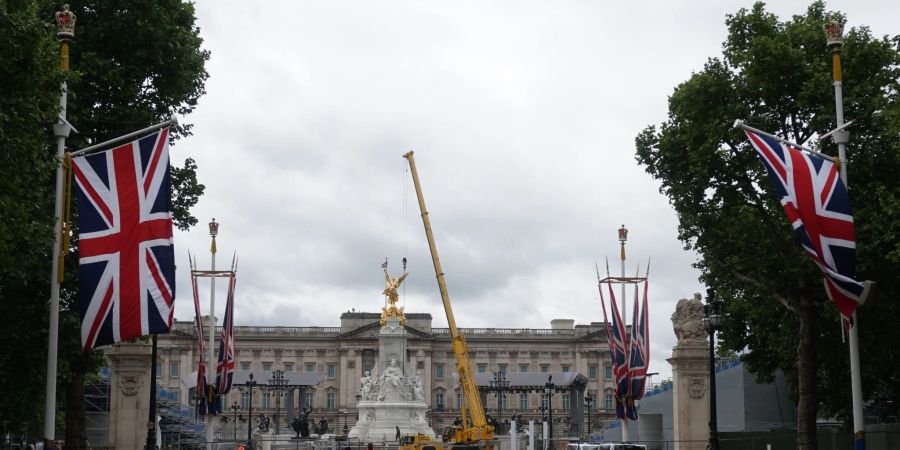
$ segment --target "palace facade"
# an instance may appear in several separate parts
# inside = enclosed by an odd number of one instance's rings
[[[340,327],[235,326],[236,370],[269,373],[273,371],[321,373],[323,381],[316,386],[290,392],[290,399],[280,397],[277,406],[273,392],[256,389],[253,396],[254,417],[261,413],[271,416],[280,408],[281,427],[285,427],[297,410],[294,405],[305,405],[313,408],[312,417],[326,417],[334,428],[340,429],[346,421],[355,422],[360,378],[377,364],[379,320],[381,313],[347,312],[340,316]],[[570,319],[553,319],[549,328],[462,328],[473,366],[481,381],[499,372],[562,373],[571,372],[580,374],[587,383],[581,389],[594,399],[591,417],[595,425],[614,416],[613,396],[614,382],[609,358],[606,327],[604,323],[576,324]],[[437,430],[449,424],[458,416],[462,398],[456,379],[455,357],[452,350],[449,329],[433,327],[431,314],[407,313],[405,330],[408,334],[408,366],[420,374],[431,411],[432,426]],[[194,323],[176,321],[171,333],[159,336],[159,354],[157,362],[158,385],[164,390],[175,393],[176,400],[186,405],[190,403],[198,360]],[[547,397],[539,392],[510,392],[501,396],[485,393],[481,397],[487,414],[506,419],[512,414],[521,414],[524,419],[540,419],[547,411],[541,408]],[[554,421],[565,425],[573,409],[582,410],[582,400],[565,391],[560,391],[550,397]],[[225,400],[225,410],[236,402],[246,414],[250,401],[249,392],[233,389]],[[266,385],[266,380],[256,379],[258,385]]]

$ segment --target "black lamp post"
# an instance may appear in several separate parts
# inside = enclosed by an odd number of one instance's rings
[[[499,371],[494,373],[494,377],[489,381],[490,390],[493,391],[498,400],[498,416],[497,418],[498,428],[502,428],[502,415],[503,401],[505,392],[509,390],[510,383],[506,378],[504,371]],[[504,430],[502,430],[497,430],[499,435]]]
[[[711,288],[707,290],[707,303],[704,307],[704,315],[702,321],[709,334],[710,343],[709,350],[710,401],[709,412],[710,416],[709,425],[709,446],[710,450],[719,450],[717,427],[716,395],[715,360],[715,332],[721,324],[722,317],[721,312],[721,301],[716,298],[714,290]]]
[[[247,442],[248,448],[253,448],[252,441],[252,420],[253,414],[252,410],[253,400],[253,390],[257,385],[253,378],[253,374],[254,373],[250,372],[248,382],[247,380],[243,386],[238,386],[239,390],[243,391],[247,390],[249,393],[248,412],[247,438]]]
[[[237,418],[237,414],[240,409],[241,409],[239,404],[236,400],[230,407],[233,413],[234,418],[233,423],[233,438],[236,442],[236,434],[238,422]]]
[[[551,448],[551,441],[553,433],[552,399],[552,396],[556,386],[552,381],[552,375],[550,375],[547,382],[544,388],[544,393],[547,399],[548,421],[548,435],[546,441],[548,450]]]
[[[584,402],[585,409],[587,410],[587,422],[588,420],[587,428],[588,436],[589,438],[592,431],[591,413],[591,409],[593,405],[594,399],[592,395],[586,395]]]
[[[284,370],[276,370],[272,372],[272,376],[268,381],[267,389],[275,394],[276,410],[274,417],[275,427],[275,433],[276,435],[280,434],[280,399],[283,392],[287,387],[288,380],[284,379]]]
[[[345,436],[348,436],[349,432],[349,429],[347,423],[348,410],[343,410],[344,424],[343,431]]]

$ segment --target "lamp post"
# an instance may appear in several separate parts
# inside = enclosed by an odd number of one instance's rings
[[[556,387],[554,383],[552,383],[552,375],[550,375],[547,382],[544,387],[544,394],[546,395],[547,401],[548,420],[547,421],[549,425],[548,431],[548,435],[546,439],[547,444],[546,447],[549,450],[551,447],[551,442],[553,431],[552,401],[552,395]]]
[[[280,434],[280,398],[284,390],[286,389],[287,381],[284,377],[284,370],[276,370],[272,372],[272,376],[268,381],[268,385],[267,390],[275,392],[276,410],[274,418],[275,426],[275,433],[276,435]]]
[[[709,425],[709,450],[718,450],[716,399],[715,358],[715,333],[721,322],[722,317],[721,312],[721,301],[716,298],[714,290],[711,288],[707,290],[707,303],[704,307],[704,315],[702,321],[709,334],[710,343],[709,350],[710,401],[709,412],[710,416]]]
[[[348,410],[343,410],[344,424],[343,431],[345,436],[348,436],[349,432],[349,429],[347,423]]]
[[[592,431],[591,412],[592,405],[593,407],[594,397],[591,395],[586,395],[584,402],[585,409],[587,410],[587,428],[588,436],[589,438]]]
[[[233,421],[233,438],[236,442],[236,434],[238,421],[237,418],[237,414],[240,409],[241,409],[239,404],[236,400],[230,407],[233,413],[234,418]]]
[[[249,372],[249,379],[243,386],[239,386],[239,389],[242,391],[246,389],[249,393],[247,428],[247,442],[248,448],[253,448],[252,441],[252,419],[253,415],[252,411],[253,399],[253,389],[257,384],[254,380],[253,372]]]
[[[494,373],[494,377],[489,381],[490,390],[493,391],[498,400],[498,415],[497,419],[498,427],[502,428],[502,412],[504,396],[506,391],[509,390],[510,382],[506,379],[505,372],[499,371]],[[503,431],[503,429],[497,430],[500,435]]]

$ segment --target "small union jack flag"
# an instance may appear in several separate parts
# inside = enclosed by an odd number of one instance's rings
[[[629,364],[625,336],[625,326],[620,314],[618,308],[612,288],[611,283],[608,283],[610,297],[611,299],[611,313],[613,317],[612,327],[607,326],[607,332],[614,377],[616,381],[616,386],[615,393],[617,417],[625,419],[626,415],[625,406],[626,398],[629,397]],[[604,321],[609,324],[606,311],[601,286],[600,294],[604,315]]]
[[[233,273],[229,279],[229,286],[224,320],[220,340],[217,368],[216,389],[217,395],[222,396],[230,392],[235,366],[235,352],[233,310],[235,279],[236,278]]]
[[[192,289],[194,298],[195,314],[195,323],[198,339],[198,350],[199,360],[196,384],[195,388],[197,404],[197,411],[199,415],[205,415],[207,411],[207,400],[206,365],[204,361],[205,355],[204,332],[200,309],[198,288],[197,277],[192,275]]]
[[[169,332],[173,319],[175,290],[175,273],[167,128],[153,134],[105,152],[73,158],[73,171],[76,181],[79,218],[80,290],[81,342],[85,350],[131,339],[144,335]]]
[[[645,279],[643,300],[639,312],[638,291],[637,287],[635,291],[633,320],[637,321],[632,326],[630,349],[629,375],[630,379],[630,400],[627,405],[629,419],[638,420],[637,409],[633,401],[642,399],[645,391],[647,373],[649,366],[649,337],[648,285],[648,281]]]
[[[848,190],[838,175],[837,167],[829,160],[799,150],[769,137],[746,130],[749,139],[765,166],[786,214],[802,247],[824,273],[826,290],[845,320],[849,320],[857,307],[864,302],[870,289],[871,282],[861,283],[855,280],[856,251],[854,223]]]

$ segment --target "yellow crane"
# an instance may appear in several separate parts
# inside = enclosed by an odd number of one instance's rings
[[[412,151],[404,155],[410,167],[425,230],[440,292],[450,331],[453,349],[456,361],[456,367],[463,394],[463,403],[461,413],[461,424],[455,427],[451,443],[453,447],[477,445],[481,447],[492,447],[485,442],[494,440],[494,427],[487,423],[480,396],[476,386],[474,372],[468,356],[467,346],[464,337],[457,329],[430,223]],[[421,436],[407,438],[402,450],[439,450],[444,447]]]

